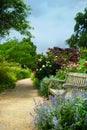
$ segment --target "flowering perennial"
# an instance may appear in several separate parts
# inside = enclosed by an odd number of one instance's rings
[[[87,91],[81,91],[77,94],[78,89],[76,86],[75,89],[72,94],[72,98],[70,98],[66,99],[64,95],[62,96],[55,97],[49,96],[49,101],[43,100],[44,101],[38,104],[38,102],[36,106],[34,109],[35,113],[34,124],[36,128],[37,126],[38,130],[86,130],[87,126]],[[36,105],[36,102],[35,103]]]

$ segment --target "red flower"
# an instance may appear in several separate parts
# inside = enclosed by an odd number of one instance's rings
[[[76,62],[77,60],[78,59],[74,56],[73,55],[70,59],[71,61]]]
[[[86,63],[83,65],[87,67],[87,63]]]
[[[32,73],[36,72],[34,71],[36,70],[32,70]]]

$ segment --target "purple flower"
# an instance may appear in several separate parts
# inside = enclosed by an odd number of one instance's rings
[[[34,120],[34,124],[36,127],[38,123],[37,122],[36,117]]]
[[[30,115],[34,118],[33,114],[30,112]]]
[[[85,98],[87,98],[87,92],[85,92]]]
[[[58,119],[55,117],[53,117],[53,123],[56,129],[57,127],[58,129]]]
[[[33,100],[35,104],[36,106],[37,104],[37,103],[34,97]]]

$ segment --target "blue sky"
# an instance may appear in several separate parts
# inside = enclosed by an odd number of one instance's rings
[[[73,30],[75,23],[74,18],[78,12],[83,12],[85,7],[87,7],[87,0],[25,0],[26,4],[31,6],[32,9],[31,14],[30,16],[29,14],[28,20],[30,21],[30,25],[35,29],[30,32],[36,37],[32,39],[32,40],[37,47],[37,52],[41,53],[44,52],[50,47],[50,48],[56,46],[64,48],[68,46],[65,44],[65,40],[70,37],[73,32]],[[11,37],[15,35],[16,34],[17,36],[17,38],[21,39],[21,37],[18,33],[18,36],[16,33],[12,32],[11,33]]]
[[[64,48],[68,46],[65,44],[65,40],[70,37],[73,32],[73,30],[75,23],[74,19],[77,13],[79,12],[83,12],[85,7],[87,7],[87,0],[29,0],[31,1],[27,0],[26,1],[28,4],[28,1],[32,9],[32,13],[30,17],[29,17],[31,24],[34,28],[34,31],[33,29],[32,34],[36,37],[32,40],[37,46],[37,51],[39,52],[43,52],[47,50],[47,48],[56,46]]]

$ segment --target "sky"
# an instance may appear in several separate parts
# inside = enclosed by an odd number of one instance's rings
[[[68,39],[73,34],[74,30],[75,21],[74,19],[77,13],[79,12],[83,12],[85,7],[87,7],[87,0],[26,0],[27,3],[29,3],[32,9],[31,14],[31,16],[29,16],[30,23],[34,28],[35,29],[31,31],[35,38],[31,40],[34,42],[37,47],[37,52],[43,52],[47,51],[47,48],[51,48],[55,46],[61,47],[63,48],[68,47],[65,42],[67,38]]]
[[[79,12],[83,12],[85,7],[87,7],[87,0],[24,0],[27,5],[30,5],[31,9],[31,15],[29,15],[27,19],[30,21],[30,25],[35,28],[33,29],[35,30],[31,30],[32,35],[36,36],[32,40],[37,47],[37,51],[38,53],[42,53],[46,52],[48,48],[51,48],[55,46],[63,48],[68,47],[65,43],[66,40],[73,34],[74,30],[75,21],[74,19],[77,13]],[[19,34],[17,35],[16,33],[12,32],[11,33],[11,37],[15,35],[20,39],[22,38]]]

